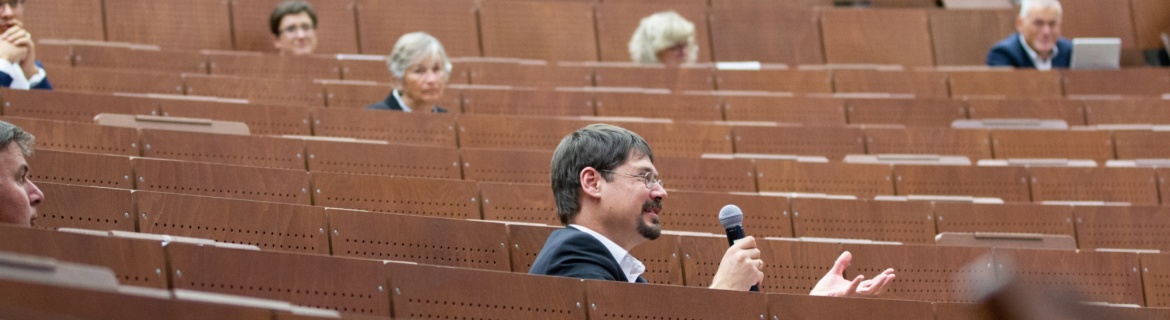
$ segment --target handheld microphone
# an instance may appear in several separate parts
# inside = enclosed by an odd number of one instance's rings
[[[719,213],[719,219],[721,224],[725,229],[729,245],[734,245],[734,242],[745,237],[745,233],[742,225],[743,221],[743,212],[738,206],[729,204],[723,207]],[[749,291],[758,292],[758,285],[753,285]]]

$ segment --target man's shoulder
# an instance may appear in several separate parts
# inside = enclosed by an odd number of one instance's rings
[[[1019,33],[1012,33],[1012,34],[996,43],[993,47],[993,50],[1007,50],[1019,46]]]

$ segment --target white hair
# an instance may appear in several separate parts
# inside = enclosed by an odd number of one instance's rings
[[[632,60],[641,64],[654,64],[659,63],[657,56],[658,52],[682,42],[686,42],[686,63],[692,63],[697,60],[698,46],[695,40],[695,28],[694,24],[673,11],[663,11],[643,18],[639,26],[634,33],[628,45]]]
[[[1021,0],[1021,5],[1019,15],[1020,18],[1026,18],[1028,12],[1035,8],[1050,8],[1055,9],[1058,15],[1062,15],[1062,6],[1059,0]]]
[[[424,57],[437,55],[440,59],[444,68],[444,81],[448,80],[452,65],[441,43],[434,37],[424,32],[413,32],[401,36],[397,41],[388,59],[389,70],[395,78],[402,80],[407,70]]]

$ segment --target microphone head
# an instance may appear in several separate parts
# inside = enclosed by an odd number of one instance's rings
[[[743,220],[743,212],[738,206],[729,204],[725,206],[721,209],[719,213],[719,217],[721,225],[725,228],[730,228],[738,226],[742,226]]]

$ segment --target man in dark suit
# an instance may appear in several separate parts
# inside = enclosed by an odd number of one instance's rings
[[[1034,68],[1040,70],[1049,70],[1053,68],[1066,68],[1070,67],[1072,46],[1070,41],[1060,37],[1061,33],[1062,9],[1061,4],[1056,0],[1024,0],[1016,24],[1017,32],[996,44],[988,54],[986,63],[990,66],[1010,66],[1018,68]]]
[[[555,150],[551,163],[551,177],[558,217],[568,227],[552,232],[528,273],[590,279],[635,282],[647,282],[640,276],[645,270],[645,266],[628,252],[637,245],[658,238],[662,232],[659,220],[663,201],[667,195],[653,162],[653,154],[647,142],[635,133],[619,127],[603,124],[592,124],[566,136]],[[761,254],[753,237],[745,237],[727,250],[712,281],[711,288],[745,291],[763,279]],[[871,280],[864,280],[864,275],[848,281],[842,275],[852,256],[846,251],[814,288],[812,294],[841,296],[856,295],[866,296],[879,294],[894,278],[893,269],[888,269]]]

